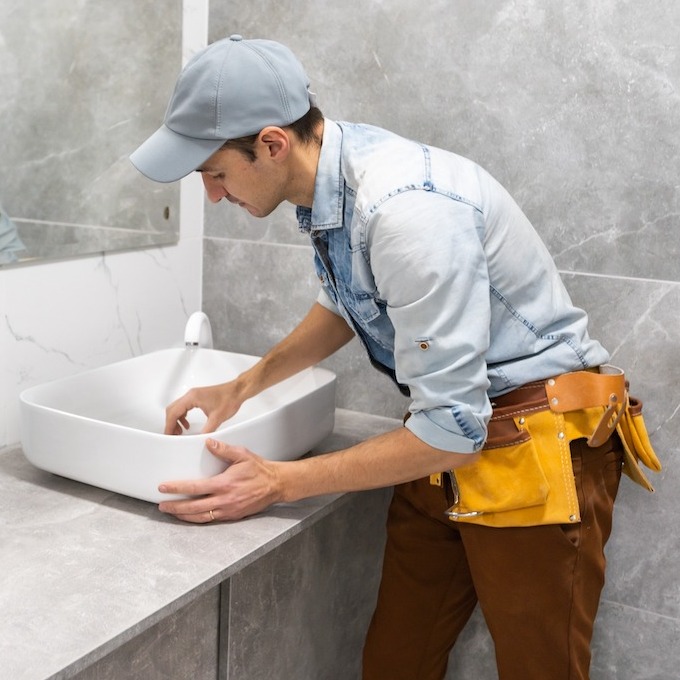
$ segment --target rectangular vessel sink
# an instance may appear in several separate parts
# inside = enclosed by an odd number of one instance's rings
[[[153,502],[179,497],[158,492],[157,487],[163,481],[204,478],[221,472],[226,465],[207,451],[205,441],[210,437],[235,445],[242,445],[269,460],[293,460],[305,454],[333,431],[335,406],[335,375],[326,369],[312,367],[272,387],[244,403],[239,412],[212,434],[200,434],[206,418],[197,408],[189,413],[190,430],[179,436],[164,435],[165,407],[192,387],[226,382],[256,363],[259,357],[197,347],[162,350],[26,389],[20,396],[22,443],[25,455],[32,464],[49,472],[133,497]]]

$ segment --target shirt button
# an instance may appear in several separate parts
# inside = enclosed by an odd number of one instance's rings
[[[243,39],[241,35],[239,34],[232,34],[229,39],[232,41],[242,41]]]

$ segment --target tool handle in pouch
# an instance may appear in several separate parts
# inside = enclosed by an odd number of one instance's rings
[[[658,472],[663,468],[651,444],[642,414],[642,401],[630,396],[628,407],[616,427],[624,447],[624,463],[623,472],[628,475],[631,479],[653,493],[654,489],[640,466],[640,462],[651,470]]]

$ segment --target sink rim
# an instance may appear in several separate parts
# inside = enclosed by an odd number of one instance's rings
[[[252,360],[254,364],[261,357],[230,351],[211,348],[168,348],[154,351],[89,369],[25,388],[19,395],[19,400],[23,406],[65,416],[69,419],[96,424],[116,429],[127,430],[156,438],[161,438],[168,441],[173,440],[182,441],[190,438],[206,440],[226,431],[232,431],[243,425],[252,424],[267,417],[267,412],[261,412],[235,422],[231,419],[224,421],[215,431],[208,433],[186,431],[181,435],[168,435],[164,433],[114,422],[108,420],[78,413],[67,409],[41,403],[34,398],[42,392],[80,381],[92,376],[104,375],[113,371],[116,367],[142,361],[149,357],[154,358],[163,355],[175,354],[179,357],[186,352],[198,352]],[[259,393],[264,394],[269,390],[279,389],[287,383],[307,374],[323,377],[320,387],[337,379],[335,373],[323,367],[316,365],[307,368]],[[260,395],[255,395],[255,399]]]

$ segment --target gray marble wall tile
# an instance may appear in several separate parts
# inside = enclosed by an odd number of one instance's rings
[[[645,610],[680,620],[680,578],[676,569],[668,569],[680,553],[680,536],[675,529],[680,519],[680,504],[676,491],[680,482],[678,458],[680,395],[680,367],[678,363],[678,319],[680,315],[680,284],[672,284],[575,276],[566,278],[573,299],[589,307],[592,331],[612,351],[612,363],[623,367],[629,374],[631,393],[643,400],[645,418],[652,442],[664,466],[663,472],[649,476],[657,491],[651,495],[624,477],[616,505],[613,535],[608,548],[609,568],[604,597],[635,609]]]
[[[211,320],[215,345],[219,348],[260,355],[281,339],[302,319],[316,298],[319,283],[314,271],[312,250],[308,247],[288,247],[228,239],[208,239],[204,251],[203,308]]]
[[[215,205],[206,200],[205,217],[205,233],[206,237],[231,238],[295,245],[308,245],[310,237],[299,232],[295,212],[295,206],[289,203],[282,204],[270,215],[264,218],[257,218],[252,216],[246,211],[224,201]]]
[[[558,1],[438,0],[424,4],[407,1],[364,3],[354,0],[344,3],[253,0],[234,4],[212,3],[210,10],[210,40],[238,32],[247,37],[270,37],[290,45],[305,65],[323,111],[331,118],[377,123],[407,136],[448,148],[479,161],[510,189],[540,231],[562,268],[589,272],[677,280],[680,274],[677,230],[680,199],[677,177],[680,173],[680,100],[677,95],[680,73],[677,34],[680,6],[672,0],[650,3],[622,3],[615,0]]]
[[[593,642],[593,657],[591,667],[591,680],[670,680],[680,677],[680,647],[678,643],[680,636],[680,621],[676,618],[671,618],[609,602],[602,602],[600,609],[598,623]]]
[[[158,623],[105,657],[73,676],[74,680],[181,680],[214,680],[217,676],[220,596],[219,588],[214,588],[166,619]]]
[[[375,604],[384,540],[384,522],[390,490],[377,490],[353,495],[342,508],[233,577],[222,587],[229,589],[229,634],[221,636],[219,680],[348,680],[360,677],[360,663],[364,637]]]

